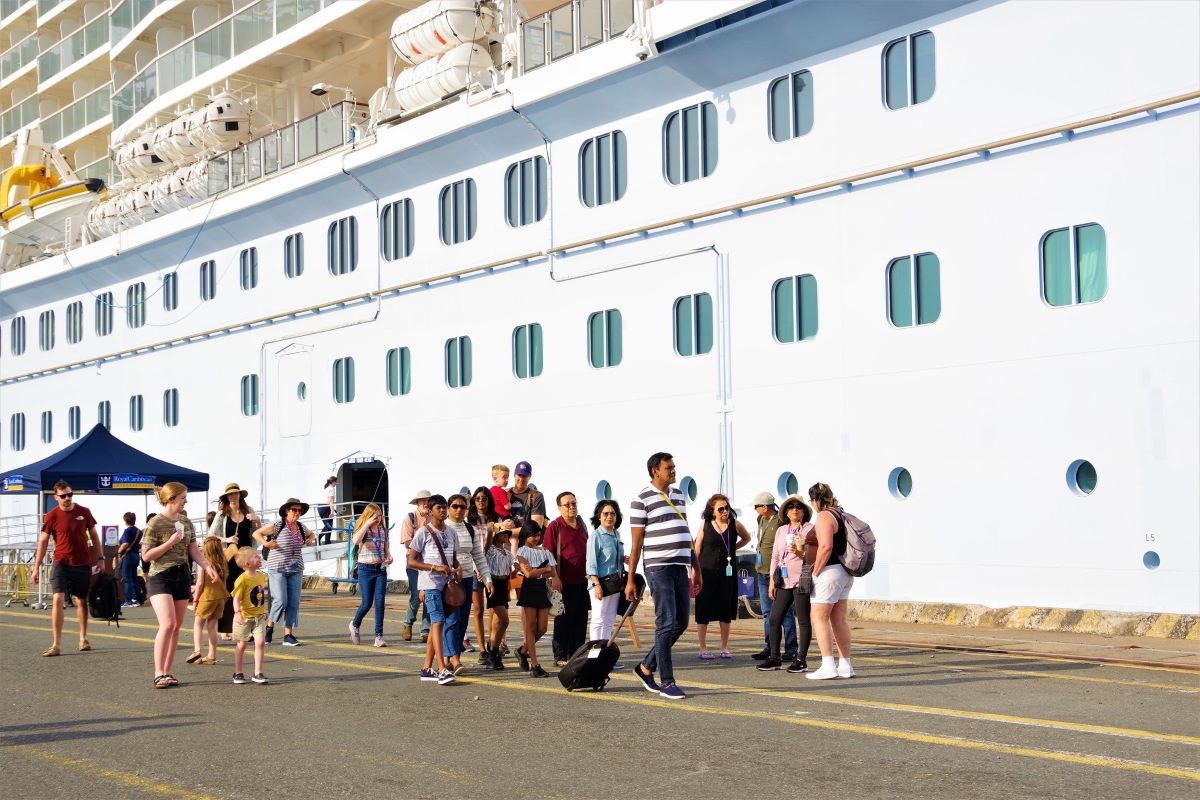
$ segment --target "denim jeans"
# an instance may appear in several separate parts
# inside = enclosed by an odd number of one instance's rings
[[[443,655],[447,657],[460,655],[463,650],[463,643],[471,609],[474,584],[474,578],[462,577],[461,582],[466,594],[466,600],[462,606],[446,613],[446,620],[443,630]]]
[[[410,626],[414,625],[419,601],[418,579],[419,571],[410,568],[406,570],[409,592],[409,599],[404,624]],[[427,634],[430,628],[430,617],[429,610],[426,603],[420,633]]]
[[[137,572],[140,561],[139,553],[132,552],[121,558],[120,564],[126,602],[136,602],[140,603],[145,599],[141,596],[141,592],[137,577]]]
[[[756,574],[758,597],[763,618],[764,638],[764,644],[769,650],[770,644],[770,621],[773,603],[768,594],[768,588],[770,576],[765,574]],[[784,619],[782,629],[784,648],[784,654],[793,654],[797,652],[796,618],[788,614]]]
[[[429,614],[433,623],[443,623],[446,617],[443,605],[442,596],[443,589],[424,589],[425,599],[424,604]]]
[[[385,565],[364,563],[359,562],[357,566],[360,597],[360,604],[353,618],[353,624],[357,629],[361,624],[367,612],[374,606],[375,614],[375,637],[382,637],[385,606],[385,597],[387,585],[387,569]]]
[[[671,648],[687,628],[690,612],[690,597],[687,567],[682,565],[651,566],[645,570],[648,587],[651,593],[655,609],[655,623],[654,644],[641,663],[650,672],[659,672],[659,682],[663,685],[674,683]]]
[[[272,572],[267,573],[271,597],[271,607],[269,613],[269,619],[272,624],[277,624],[282,620],[286,628],[297,627],[303,574],[300,570],[292,573]]]

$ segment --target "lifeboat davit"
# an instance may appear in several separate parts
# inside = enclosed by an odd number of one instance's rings
[[[458,46],[442,54],[401,72],[394,82],[394,92],[397,103],[405,111],[413,110],[437,101],[484,78],[493,65],[490,55],[486,49],[477,44],[467,43]]]
[[[415,66],[463,44],[481,40],[496,30],[497,16],[495,8],[487,4],[478,4],[472,0],[433,0],[398,17],[392,24],[390,36],[393,47],[399,58]]]

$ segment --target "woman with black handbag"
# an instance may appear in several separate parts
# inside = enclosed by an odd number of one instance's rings
[[[783,668],[780,653],[783,622],[787,614],[795,613],[798,646],[795,660],[787,668],[787,672],[794,674],[807,672],[806,658],[812,636],[810,616],[812,584],[812,567],[816,549],[816,535],[811,522],[813,511],[799,496],[791,496],[784,501],[779,512],[780,519],[771,558],[768,595],[773,602],[770,616],[769,639],[770,656],[756,667],[760,671],[773,671]]]
[[[586,572],[590,587],[591,615],[589,629],[589,640],[606,640],[611,635],[619,598],[626,581],[624,548],[619,532],[622,516],[619,506],[614,500],[601,500],[595,507],[591,520],[594,530],[587,542]]]

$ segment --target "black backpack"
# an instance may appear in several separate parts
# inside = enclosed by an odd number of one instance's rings
[[[118,629],[121,612],[117,582],[111,575],[101,572],[97,577],[89,593],[88,602],[91,618],[99,620],[104,620],[117,623]]]

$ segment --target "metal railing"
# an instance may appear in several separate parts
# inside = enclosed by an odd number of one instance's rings
[[[114,45],[123,38],[159,5],[167,0],[123,0],[112,8],[110,15],[110,43]]]
[[[109,21],[107,16],[100,16],[74,32],[38,56],[38,82],[44,82],[103,45],[107,45],[109,41]]]
[[[226,17],[154,59],[113,93],[113,127],[121,126],[150,101],[284,31],[332,4],[336,0],[259,0]]]
[[[366,123],[367,111],[364,105],[350,101],[342,101],[326,109],[252,141],[232,151],[210,159],[208,168],[209,196],[257,181],[283,169],[351,143],[357,135],[353,125]]]
[[[5,79],[36,60],[39,49],[37,32],[33,32],[0,55],[0,80]]]
[[[37,514],[27,514],[5,517],[0,517],[0,549],[20,549],[35,545],[40,531],[41,519]]]
[[[38,0],[38,17],[43,16],[61,4],[65,0]]]
[[[634,0],[573,0],[523,22],[521,28],[521,70],[522,74],[571,55],[620,35],[634,23]]]
[[[106,84],[81,98],[43,120],[42,125],[45,141],[56,142],[105,117],[110,113],[110,86]]]
[[[17,11],[17,10],[29,0],[0,0],[0,18],[7,17]]]
[[[34,95],[0,113],[0,138],[5,138],[39,119],[38,97]]]

